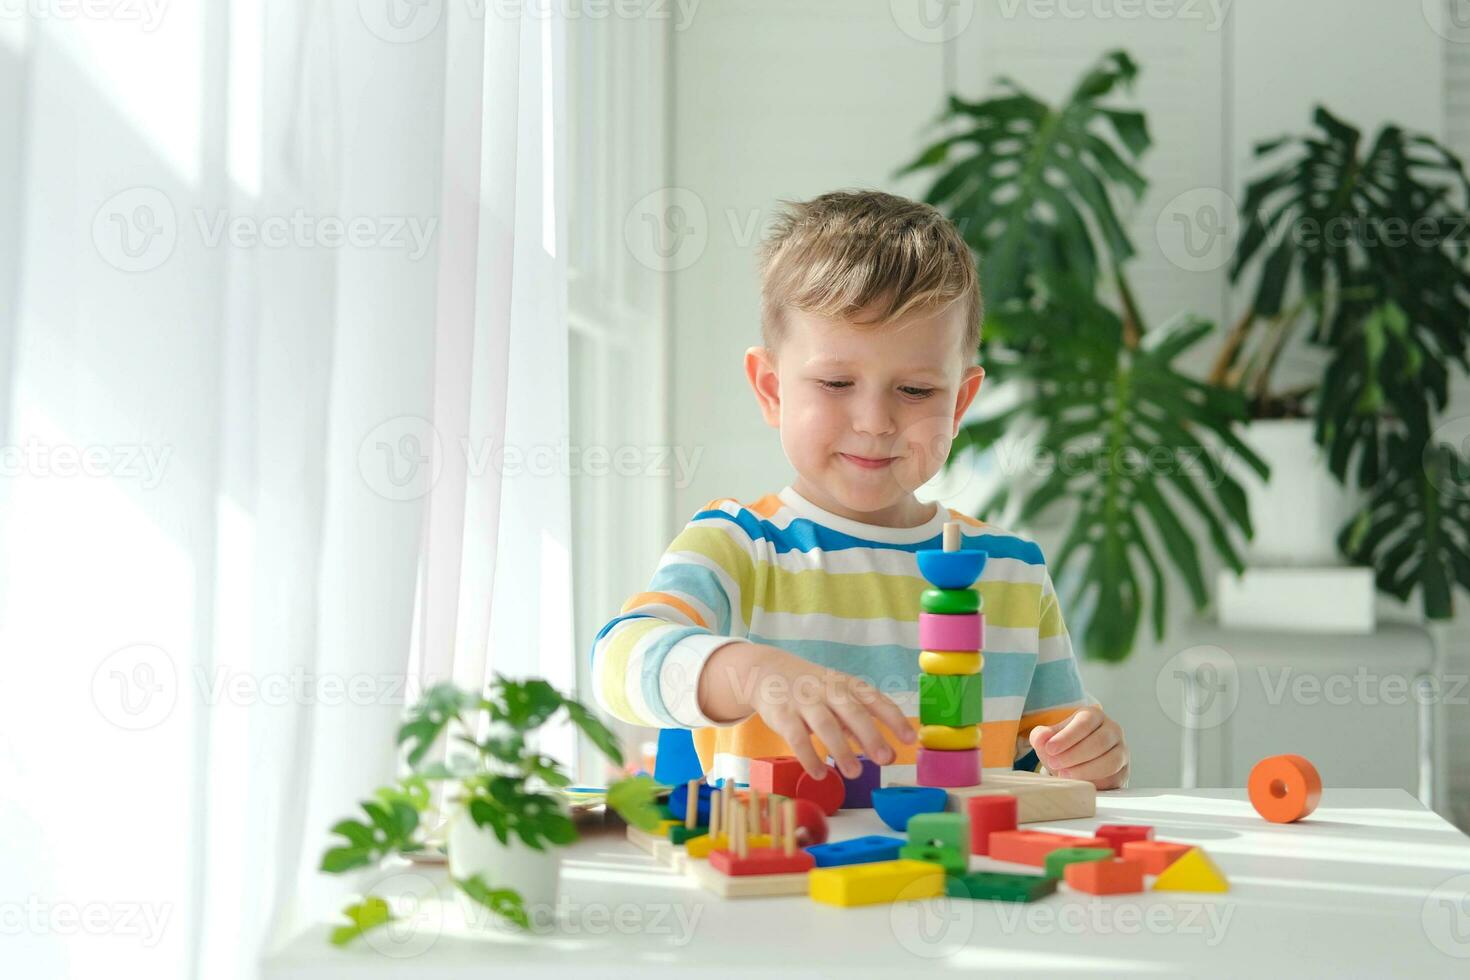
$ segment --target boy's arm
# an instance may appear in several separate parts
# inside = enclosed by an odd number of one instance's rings
[[[629,599],[621,613],[601,629],[593,647],[593,687],[600,705],[620,720],[649,727],[695,727],[736,724],[755,713],[787,742],[808,773],[820,779],[827,769],[811,738],[818,737],[844,775],[855,779],[861,771],[849,737],[880,765],[893,761],[893,751],[877,729],[879,722],[906,743],[916,738],[898,705],[866,682],[841,672],[820,667],[775,646],[745,642],[759,573],[752,535],[759,532],[758,518],[733,500],[721,500],[695,516],[666,551],[647,591]]]
[[[723,723],[705,715],[698,704],[698,681],[706,661],[719,647],[741,640],[748,629],[750,602],[755,586],[754,548],[741,520],[751,515],[734,501],[722,499],[696,514],[668,547],[645,592],[632,596],[598,634],[592,650],[594,691],[601,706],[616,718],[640,726],[690,728]]]
[[[1042,765],[1054,774],[1091,781],[1101,789],[1116,788],[1126,783],[1128,772],[1128,754],[1121,727],[1103,712],[1098,702],[1084,691],[1075,654],[1059,606],[1054,584],[1048,569],[1042,584],[1038,625],[1038,658],[1018,730],[1017,755],[1034,748]]]

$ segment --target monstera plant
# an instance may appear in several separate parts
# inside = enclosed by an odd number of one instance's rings
[[[1083,622],[1080,648],[1091,657],[1117,661],[1128,656],[1147,610],[1156,636],[1163,638],[1167,615],[1166,564],[1179,572],[1197,609],[1208,602],[1196,522],[1223,563],[1239,571],[1244,567],[1234,539],[1252,535],[1244,489],[1218,462],[1227,449],[1265,478],[1268,468],[1239,438],[1234,428],[1247,418],[1246,400],[1239,392],[1192,378],[1178,368],[1179,359],[1211,333],[1214,324],[1184,315],[1150,328],[1135,301],[1125,270],[1135,250],[1117,208],[1147,189],[1137,163],[1151,144],[1144,114],[1116,103],[1138,74],[1127,54],[1113,51],[1087,72],[1061,104],[1051,105],[1005,79],[994,97],[973,103],[953,96],[936,123],[949,131],[901,171],[934,174],[926,199],[953,219],[977,255],[986,302],[987,371],[998,383],[1023,382],[1025,395],[1015,406],[964,423],[948,465],[1020,431],[1033,438],[1041,464],[1015,468],[981,510],[982,518],[1005,510],[1006,520],[1023,524],[1056,507],[1068,523],[1061,546],[1050,562],[1054,577],[1080,564],[1069,618]]]
[[[1259,144],[1255,155],[1275,166],[1250,183],[1242,204],[1241,236],[1230,272],[1235,282],[1254,276],[1250,304],[1227,337],[1209,380],[1247,395],[1254,417],[1311,414],[1314,435],[1335,478],[1364,492],[1365,502],[1338,535],[1338,547],[1349,560],[1374,567],[1378,588],[1406,601],[1417,586],[1426,619],[1445,619],[1453,616],[1453,585],[1470,588],[1469,428],[1435,424],[1448,405],[1451,370],[1470,371],[1470,280],[1466,271],[1470,190],[1461,161],[1435,140],[1388,125],[1367,143],[1360,131],[1319,106],[1314,113],[1315,132]],[[1282,351],[1298,336],[1326,357],[1317,382],[1286,390],[1274,383]]]

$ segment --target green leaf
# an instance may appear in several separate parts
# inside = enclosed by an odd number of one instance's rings
[[[361,847],[369,847],[375,842],[375,834],[371,827],[358,821],[345,819],[332,826],[331,832],[347,838],[353,845]]]
[[[342,911],[352,924],[334,927],[329,940],[333,945],[342,946],[367,932],[385,925],[394,920],[388,904],[380,898],[368,895],[362,902],[349,905]]]
[[[476,875],[467,878],[452,878],[453,883],[470,898],[496,915],[523,929],[529,929],[530,923],[522,896],[515,890],[507,888],[495,889],[487,885],[480,876]]]
[[[475,705],[479,698],[446,682],[432,687],[410,711],[408,720],[400,727],[397,740],[400,745],[408,744],[407,760],[410,766],[416,767],[423,759],[451,720],[459,721],[461,712]]]
[[[623,766],[623,756],[615,736],[591,711],[577,701],[567,698],[564,703],[571,721],[603,754],[612,764],[619,767]]]
[[[606,803],[630,825],[646,831],[655,830],[660,818],[654,799],[660,787],[648,776],[641,775],[615,781],[608,787]]]
[[[373,864],[378,849],[370,846],[332,847],[324,853],[319,868],[322,872],[334,874]]]
[[[490,713],[493,720],[505,722],[518,732],[526,732],[538,727],[563,705],[563,698],[547,681],[539,679],[513,681],[497,675],[491,689],[490,702]]]

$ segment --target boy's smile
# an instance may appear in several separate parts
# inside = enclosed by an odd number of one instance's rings
[[[934,505],[919,502],[912,493],[940,471],[962,418],[975,396],[985,373],[961,348],[964,324],[958,303],[943,311],[917,310],[885,325],[835,319],[789,309],[778,352],[758,346],[746,351],[746,372],[767,423],[780,429],[783,450],[798,473],[792,488],[820,508],[861,523],[895,527],[918,527],[934,516]]]

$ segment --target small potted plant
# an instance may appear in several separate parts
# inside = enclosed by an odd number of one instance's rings
[[[429,849],[423,816],[432,810],[431,783],[447,783],[442,814],[447,830],[444,843],[451,881],[468,900],[523,928],[529,927],[528,908],[554,905],[560,862],[556,849],[577,840],[577,831],[559,791],[571,782],[558,763],[532,745],[534,732],[560,712],[616,766],[623,760],[614,736],[589,709],[543,680],[510,681],[498,675],[483,696],[444,683],[431,688],[411,710],[397,735],[410,771],[396,786],[381,788],[361,806],[366,819],[346,818],[331,828],[343,840],[323,853],[320,870],[335,874],[376,866],[390,856],[408,856]],[[659,818],[652,800],[657,787],[647,776],[615,780],[607,791],[607,804],[635,826],[651,830]],[[370,894],[343,910],[351,924],[338,927],[330,939],[340,945],[394,919],[385,900]],[[447,731],[462,750],[444,760],[426,763],[431,749]]]

